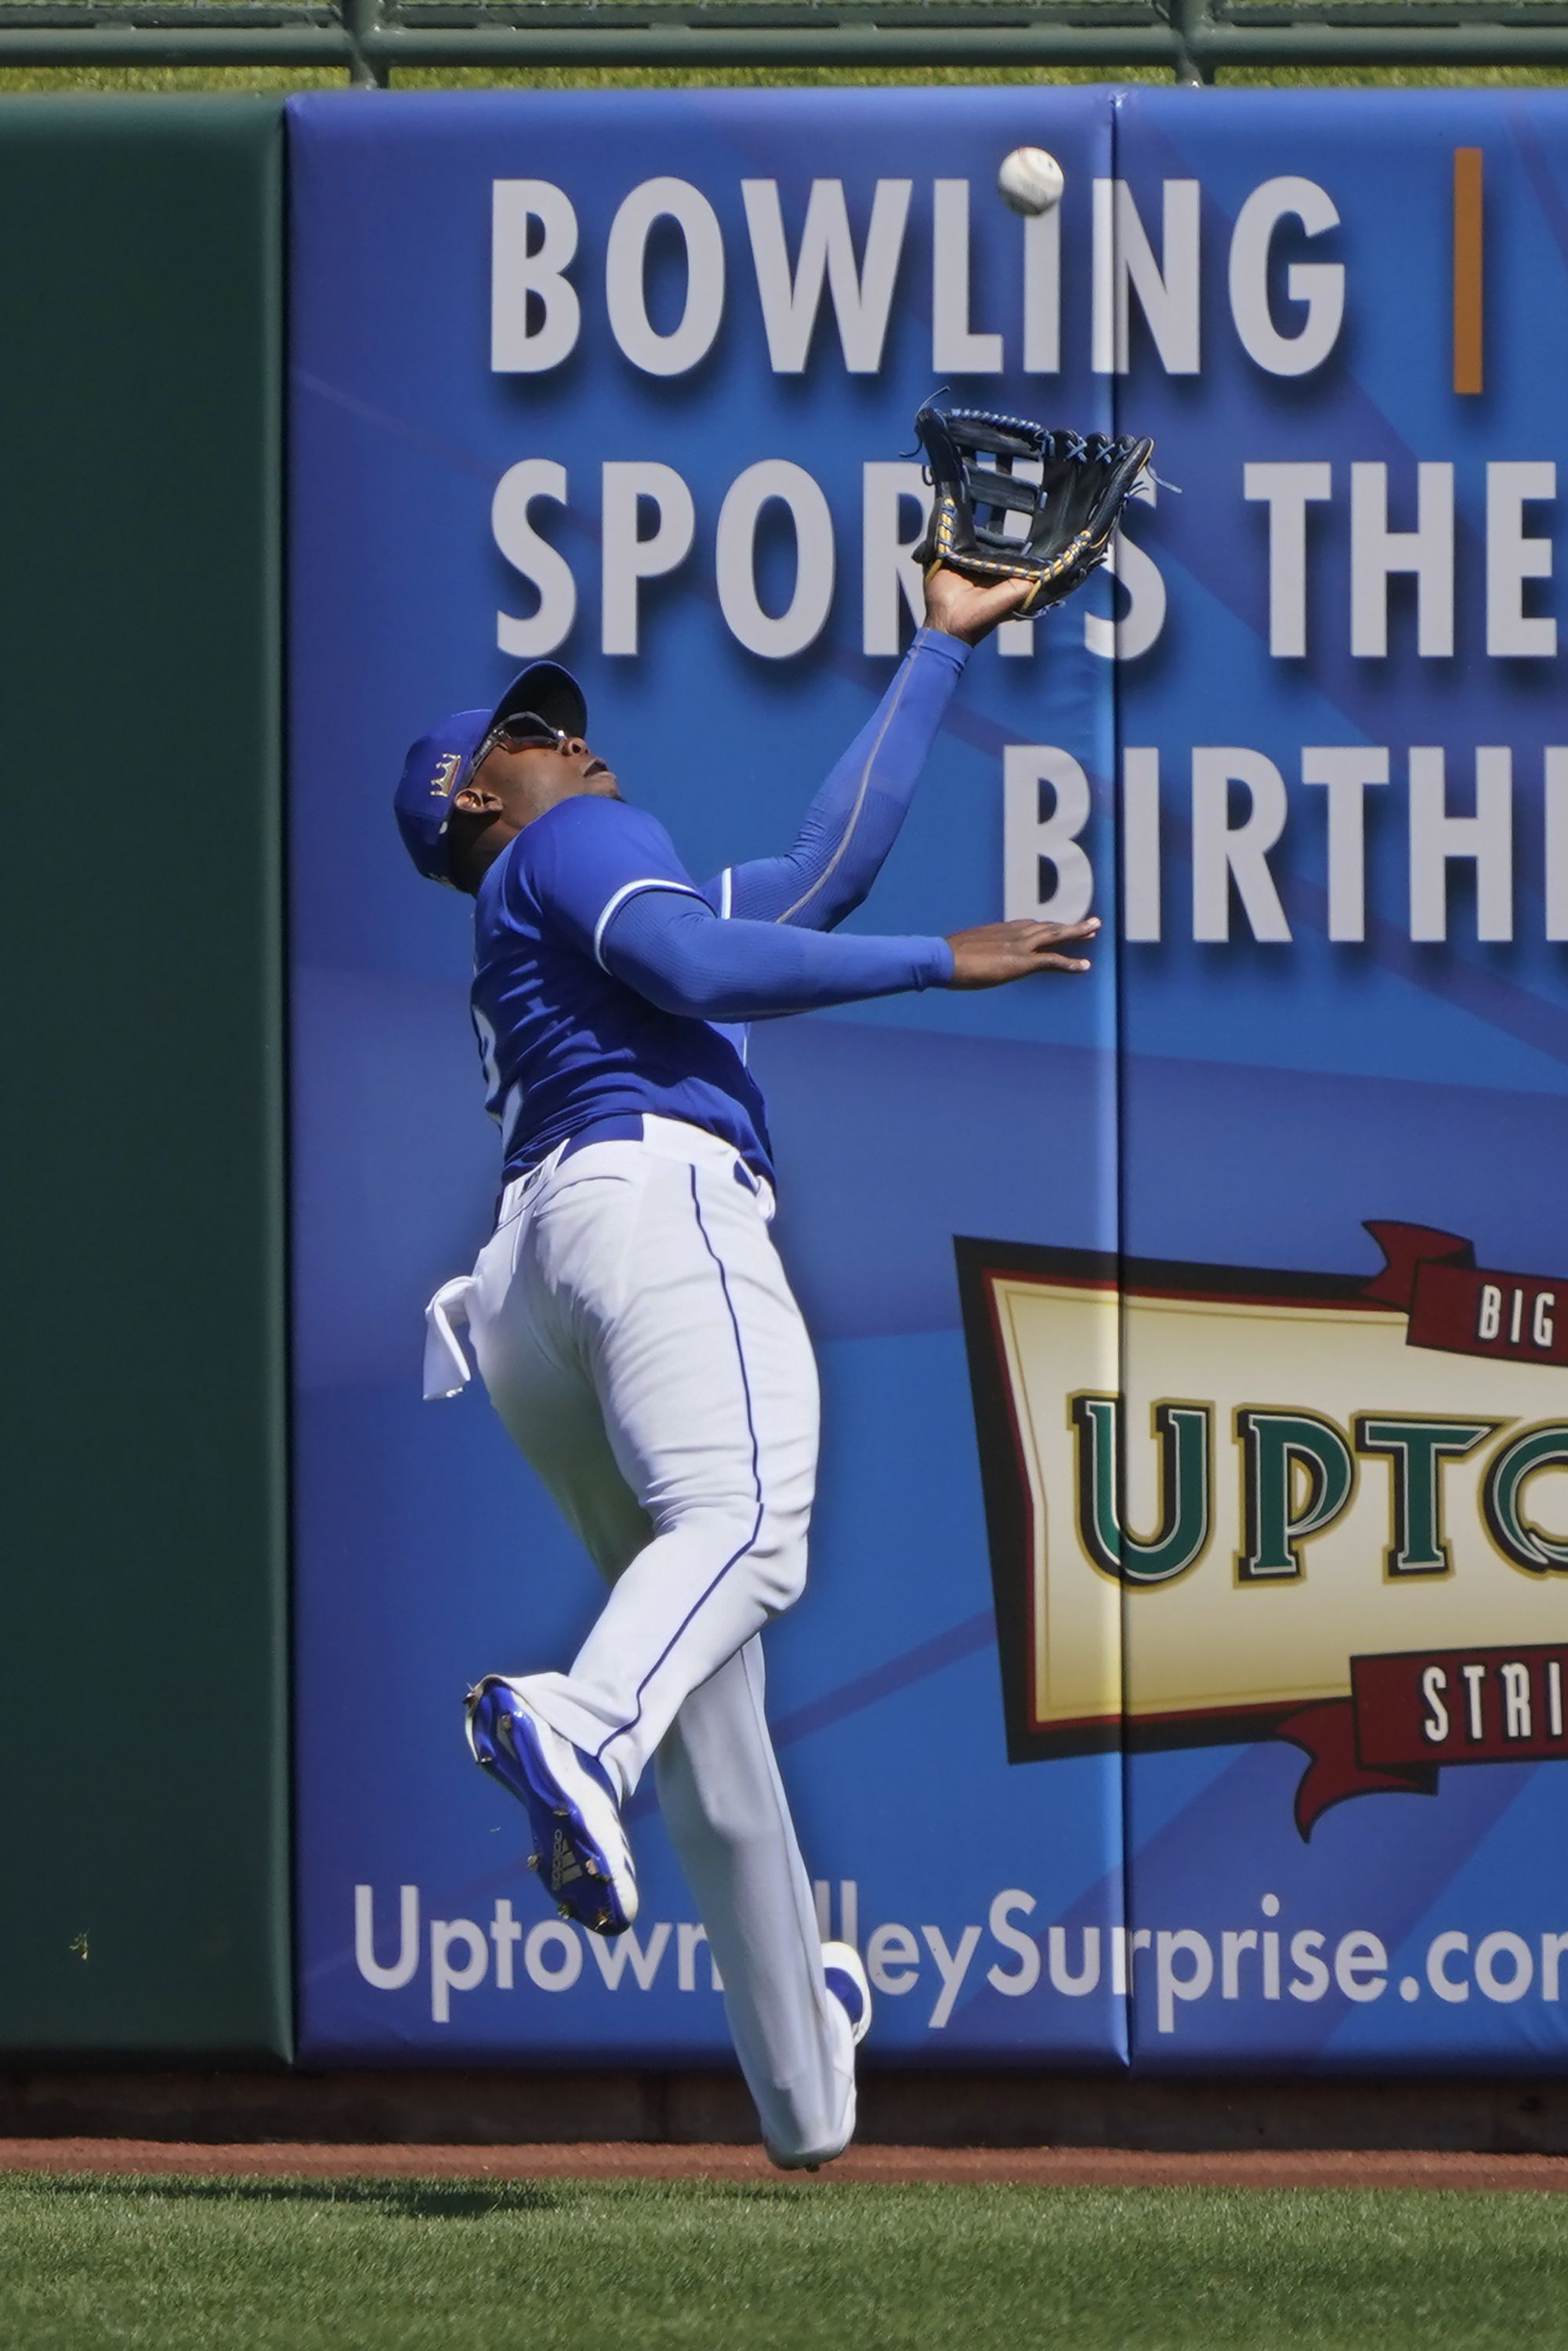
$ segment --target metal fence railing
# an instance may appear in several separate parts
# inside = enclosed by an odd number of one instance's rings
[[[268,66],[340,68],[356,84],[379,85],[398,67],[556,68],[1086,68],[1112,74],[1131,67],[1159,68],[1186,82],[1207,81],[1223,68],[1343,67],[1568,67],[1568,0],[0,0],[0,66],[132,67]]]

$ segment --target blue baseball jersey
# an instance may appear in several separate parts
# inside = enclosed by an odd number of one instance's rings
[[[486,1076],[487,1107],[502,1129],[505,1178],[525,1170],[591,1120],[648,1112],[696,1125],[723,1137],[758,1173],[772,1176],[763,1098],[745,1067],[745,1029],[666,1014],[609,971],[602,961],[605,927],[626,902],[652,889],[702,898],[662,824],[643,809],[586,794],[559,802],[528,825],[492,864],[480,884],[476,904],[476,971],[470,1003]]]
[[[940,938],[826,937],[867,893],[898,833],[928,750],[967,658],[968,647],[937,631],[922,630],[878,705],[818,791],[790,852],[734,867],[699,891],[662,825],[645,810],[589,794],[560,801],[525,827],[490,867],[477,890],[473,1016],[486,1072],[488,1107],[502,1129],[506,1177],[531,1166],[582,1126],[601,1118],[651,1112],[700,1126],[726,1139],[757,1172],[772,1176],[763,1100],[746,1066],[746,1019],[943,983],[951,977],[952,953]],[[696,937],[667,935],[684,904],[705,915]],[[682,993],[678,975],[706,962],[708,987]],[[664,1009],[632,979],[658,979]]]

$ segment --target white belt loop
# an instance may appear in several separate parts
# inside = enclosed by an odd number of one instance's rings
[[[556,1169],[567,1150],[567,1142],[562,1142],[545,1158],[522,1174],[508,1180],[504,1186],[499,1196],[495,1230],[498,1231],[512,1222],[529,1203],[536,1190],[542,1188],[544,1182]]]
[[[471,1366],[455,1332],[468,1327],[470,1303],[476,1285],[473,1276],[467,1275],[446,1281],[426,1304],[423,1364],[423,1401],[442,1400],[460,1395],[472,1377]]]
[[[747,1188],[751,1191],[765,1221],[771,1223],[776,1212],[776,1196],[773,1185],[748,1167],[732,1144],[708,1130],[657,1113],[643,1113],[645,1147],[656,1155],[698,1165],[711,1164],[716,1168],[742,1170]]]

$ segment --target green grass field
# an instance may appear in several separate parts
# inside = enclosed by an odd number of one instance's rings
[[[1551,2351],[1568,2345],[1568,2199],[1544,2194],[853,2186],[316,2181],[17,2176],[0,2179],[0,2345],[17,2351],[531,2351],[580,2344],[601,2351],[980,2351],[1061,2346],[1061,2351]]]

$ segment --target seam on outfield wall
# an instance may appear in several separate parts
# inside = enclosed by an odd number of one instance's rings
[[[279,101],[273,126],[272,235],[268,256],[269,379],[266,390],[270,425],[267,458],[273,520],[268,552],[274,573],[268,602],[272,623],[271,675],[273,817],[270,863],[277,912],[270,929],[277,968],[268,976],[277,1008],[269,1076],[272,1120],[277,1144],[276,1197],[267,1242],[275,1269],[272,1342],[275,1391],[273,1491],[280,1562],[277,1605],[282,1667],[276,1715],[281,1755],[279,1807],[281,1859],[277,1887],[284,1977],[280,2021],[286,2064],[297,2063],[298,1985],[302,1955],[298,1948],[296,1880],[298,1799],[295,1729],[295,1562],[297,1553],[294,1492],[292,967],[291,810],[289,787],[289,485],[287,436],[289,392],[289,147],[284,107]]]
[[[1125,979],[1121,908],[1124,903],[1124,804],[1120,795],[1123,730],[1123,664],[1113,657],[1110,664],[1111,747],[1109,786],[1113,1019],[1113,1174],[1116,1269],[1116,1386],[1124,1395],[1127,1339],[1126,1283],[1126,1225],[1129,1188],[1125,1153],[1127,1080]],[[1121,1719],[1118,1730],[1120,1890],[1124,1932],[1132,1932],[1133,1856],[1129,1831],[1129,1759],[1126,1732],[1129,1700],[1129,1593],[1124,1581],[1118,1595],[1118,1676]],[[1120,2013],[1122,2066],[1130,2070],[1134,2062],[1134,2010],[1135,1970],[1126,1968]],[[1108,110],[1109,167],[1113,184],[1119,177],[1122,94],[1113,92]],[[1113,371],[1107,379],[1112,436],[1121,434],[1124,377]],[[1124,1529],[1129,1523],[1124,1486],[1128,1446],[1120,1448],[1121,1491],[1116,1498],[1119,1519]],[[1119,236],[1119,211],[1112,205],[1112,239]]]

